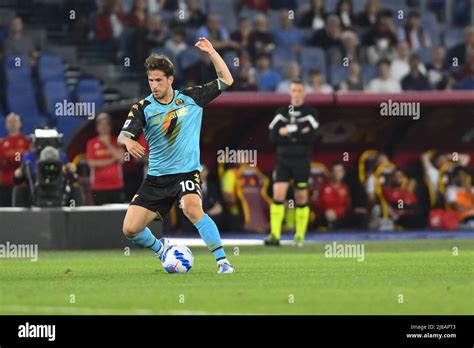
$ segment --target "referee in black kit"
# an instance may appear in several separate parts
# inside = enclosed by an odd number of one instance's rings
[[[264,245],[276,246],[280,245],[282,223],[285,215],[285,202],[290,180],[292,180],[294,186],[295,208],[295,230],[294,245],[302,248],[310,215],[308,187],[308,181],[310,173],[312,146],[319,123],[316,110],[303,102],[306,96],[305,87],[302,81],[292,81],[290,88],[291,105],[279,108],[269,126],[271,142],[276,144],[277,148],[276,164],[273,173],[273,202],[270,208],[270,218],[271,232]]]

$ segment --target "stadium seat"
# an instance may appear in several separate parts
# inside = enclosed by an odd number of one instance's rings
[[[463,42],[464,38],[463,29],[459,28],[448,28],[444,31],[443,36],[443,42],[446,49],[449,49]]]
[[[273,67],[280,75],[285,76],[285,71],[288,64],[288,62],[295,60],[295,58],[292,52],[281,48],[277,46],[272,53],[272,65]]]
[[[321,71],[326,76],[326,56],[324,50],[314,47],[302,47],[301,52],[301,63],[300,61],[302,76],[306,77],[308,75],[309,71],[313,69],[317,69]]]
[[[430,62],[432,57],[432,48],[430,47],[423,47],[419,49],[418,49],[416,53],[420,56],[420,58],[424,65]]]
[[[363,11],[365,6],[366,0],[353,0],[352,4],[353,6],[353,12],[354,14],[358,14],[362,12]]]
[[[104,102],[102,91],[100,84],[98,80],[94,78],[81,78],[78,82],[76,87],[75,94],[78,102],[91,102],[95,103],[95,108],[96,112],[101,108]]]
[[[31,70],[29,64],[29,60],[27,56],[23,54],[10,54],[5,57],[4,64],[5,73],[8,81],[12,81],[27,80],[31,82]]]
[[[362,73],[361,71],[362,81],[365,85],[366,84],[371,80],[376,77],[377,77],[378,73],[377,69],[375,66],[369,65],[367,64],[362,67]]]
[[[349,72],[348,68],[340,65],[334,64],[329,66],[329,78],[330,84],[334,86],[335,87],[339,86],[340,83],[344,81],[348,78]]]
[[[280,10],[270,10],[267,15],[268,21],[268,25],[271,30],[274,30],[280,28],[280,20],[279,18],[280,14]]]
[[[180,66],[183,71],[187,69],[197,63],[200,59],[200,53],[194,48],[196,47],[189,47],[184,51],[180,54],[179,59]]]
[[[232,74],[235,74],[237,69],[237,68],[235,65],[235,61],[234,61],[237,56],[235,52],[235,51],[231,50],[233,51],[228,51],[223,54],[223,58],[225,62]]]
[[[43,93],[45,101],[47,111],[50,116],[54,118],[56,106],[55,108],[56,103],[61,103],[65,100],[68,101],[72,101],[72,99],[67,86],[64,80],[51,80],[53,81],[48,81],[43,84]]]
[[[246,8],[245,8],[241,10],[239,14],[239,17],[247,18],[248,19],[252,22],[256,16],[257,16],[262,13],[260,11]]]
[[[338,2],[336,1],[325,1],[325,9],[326,13],[331,14],[329,13],[334,13],[336,11],[336,7]]]
[[[221,24],[225,26],[226,29],[230,32],[234,31],[237,27],[237,21],[236,12],[238,1],[234,0],[208,0],[208,8],[209,14],[214,14],[219,15],[221,20]]]
[[[389,9],[393,11],[399,9],[400,3],[400,1],[386,0],[381,0],[380,3],[382,9]]]
[[[43,53],[38,60],[38,66],[37,64],[38,74],[39,78],[41,82],[52,80],[63,80],[65,79],[63,62],[59,56],[53,53]]]
[[[436,28],[438,25],[438,21],[436,16],[433,12],[429,11],[426,11],[421,14],[420,22],[421,21],[422,28]]]
[[[37,103],[33,86],[31,82],[23,81],[20,80],[14,83],[9,83],[6,88],[6,100],[8,111],[17,113],[25,119],[28,118],[38,118],[40,115],[38,105]]]
[[[314,30],[313,29],[301,28],[303,29],[299,29],[303,42],[304,43],[306,43],[310,41],[314,34]]]

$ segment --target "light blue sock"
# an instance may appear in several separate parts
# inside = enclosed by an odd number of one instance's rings
[[[201,237],[204,241],[209,250],[213,253],[216,260],[217,261],[227,258],[224,250],[222,244],[218,229],[214,221],[206,214],[203,218],[194,224],[194,225],[198,230]]]
[[[138,233],[138,234],[131,238],[126,238],[130,240],[134,243],[134,244],[151,249],[154,253],[160,254],[162,247],[162,243],[152,234],[151,230],[147,227],[145,227],[145,229]]]

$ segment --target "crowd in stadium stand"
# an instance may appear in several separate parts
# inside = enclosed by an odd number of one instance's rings
[[[302,1],[224,1],[217,8],[227,10],[225,18],[216,13],[205,13],[197,0],[175,1],[109,0],[103,2],[96,19],[95,34],[102,48],[114,51],[117,63],[130,56],[141,62],[150,51],[162,52],[172,57],[184,75],[183,84],[203,83],[216,75],[205,56],[186,57],[194,41],[201,36],[209,37],[216,48],[234,68],[237,78],[233,90],[287,91],[285,80],[298,73],[306,81],[308,92],[330,93],[334,90],[365,90],[373,92],[391,92],[423,90],[474,89],[474,27],[466,27],[463,41],[453,45],[450,28],[443,33],[438,30],[436,17],[432,11],[421,15],[418,1],[400,2],[389,9],[383,7],[387,2],[368,0],[355,11],[354,4],[362,1],[340,0],[330,12],[324,0]],[[235,28],[229,26],[231,18],[237,18]],[[359,64],[352,69],[351,64]],[[403,13],[399,14],[397,5]]]

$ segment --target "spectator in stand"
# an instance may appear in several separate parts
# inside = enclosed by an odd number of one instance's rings
[[[400,40],[407,41],[409,48],[412,52],[416,51],[421,48],[431,46],[431,40],[429,35],[427,31],[421,26],[420,13],[417,11],[411,11],[408,15],[407,21],[404,27],[400,31],[399,36]]]
[[[347,58],[351,61],[353,60],[362,61],[362,56],[359,44],[359,39],[356,33],[352,31],[346,31],[341,34],[342,50],[342,57]]]
[[[434,153],[426,152],[422,155],[421,159],[425,177],[426,177],[437,200],[438,200],[439,188],[440,170],[446,162],[452,162],[452,155],[444,153],[440,151],[435,151]],[[468,154],[460,153],[458,156],[458,164],[465,167],[469,164],[470,160],[470,156]]]
[[[290,91],[290,87],[292,82],[300,79],[300,67],[297,62],[291,62],[287,65],[286,74],[286,78],[279,83],[276,89],[276,92],[281,93],[289,93]],[[308,92],[310,90],[310,86],[305,84],[305,88]]]
[[[241,0],[241,7],[266,13],[270,8],[269,1],[267,0]]]
[[[204,84],[210,81],[217,79],[216,71],[212,62],[209,55],[202,52],[200,52],[200,58],[195,64],[188,68],[184,71],[185,79],[187,86],[200,85]]]
[[[116,52],[116,60],[120,61],[125,57],[128,52],[130,44],[133,38],[133,32],[127,30],[127,21],[125,15],[122,13],[119,0],[105,0],[103,3],[102,8],[96,19],[96,38],[99,42],[101,47],[107,51],[111,51]]]
[[[293,19],[290,19],[288,10],[280,10],[280,27],[275,29],[273,34],[276,46],[279,48],[297,55],[300,51],[302,43],[302,38],[298,28],[293,25]]]
[[[238,56],[249,55],[250,51],[249,47],[252,28],[251,24],[248,18],[243,17],[239,19],[239,29],[233,32],[230,37],[233,42],[234,40],[236,47]]]
[[[334,91],[332,86],[326,83],[325,76],[319,70],[315,69],[309,72],[309,82],[310,88],[308,92],[309,93],[318,93],[329,94],[334,92],[332,91]]]
[[[467,57],[464,65],[458,75],[459,81],[457,85],[457,89],[470,90],[474,90],[474,51],[472,51],[467,54]]]
[[[437,46],[432,49],[432,57],[431,62],[427,64],[426,68],[427,72],[427,77],[432,89],[438,89],[438,85],[449,75],[449,71],[447,70],[445,62],[446,60],[446,55],[444,47],[440,45]]]
[[[342,51],[342,46],[341,37],[342,31],[339,17],[335,15],[330,15],[327,19],[325,28],[316,31],[312,38],[311,38],[307,44],[323,48],[324,50],[328,50],[334,48]]]
[[[270,55],[276,47],[275,45],[273,36],[270,32],[268,28],[268,21],[264,15],[257,15],[254,20],[254,28],[251,33],[249,41],[249,53],[254,63],[259,55],[264,54]]]
[[[356,91],[364,91],[364,86],[361,77],[361,67],[357,60],[351,61],[350,62],[348,69],[349,69],[349,74],[348,79],[340,83],[339,89],[341,92]]]
[[[379,76],[371,80],[368,85],[367,91],[374,93],[398,93],[402,91],[400,84],[396,79],[390,77],[390,61],[387,59],[381,59],[377,64],[378,72]]]
[[[453,62],[453,58],[457,59],[458,66],[464,65],[466,58],[468,52],[474,51],[474,26],[470,26],[465,28],[464,33],[464,42],[457,45],[450,49],[448,56],[448,63],[447,61],[448,66],[452,66]]]
[[[197,33],[197,38],[201,37],[205,37],[209,39],[212,43],[215,50],[222,54],[224,52],[229,49],[237,48],[237,44],[230,40],[230,36],[229,33],[225,27],[221,25],[221,21],[219,15],[210,14],[207,18],[206,25],[200,28]]]
[[[364,8],[364,11],[360,13],[357,17],[357,24],[360,28],[365,29],[371,28],[376,24],[377,20],[380,10],[380,0],[366,0]]]
[[[390,76],[397,81],[401,81],[403,77],[404,77],[408,74],[410,70],[409,63],[410,51],[408,45],[406,41],[400,41],[397,46],[397,52],[395,57],[391,63],[390,70]]]
[[[21,17],[16,17],[11,20],[9,28],[8,36],[3,43],[3,51],[4,55],[8,55],[14,53],[19,54],[23,54],[27,56],[31,59],[31,64],[34,65],[39,54],[36,48],[32,38],[25,34],[23,29],[23,22]],[[0,53],[0,59],[3,57]]]
[[[301,10],[300,19],[298,25],[301,28],[310,28],[316,31],[325,28],[325,22],[327,15],[325,11],[324,4],[324,0],[312,0],[311,4],[306,7],[303,6]]]
[[[255,70],[250,62],[248,57],[244,56],[241,60],[237,73],[237,76],[230,90],[239,91],[257,91],[258,89]]]
[[[170,51],[177,57],[184,51],[186,50],[188,46],[185,40],[186,36],[185,29],[181,27],[175,27],[171,36],[165,43],[164,47]]]
[[[391,60],[394,58],[398,41],[397,36],[397,31],[393,22],[392,16],[392,12],[388,10],[385,10],[380,13],[376,23],[367,33],[364,40],[364,46],[368,46],[367,55],[369,64],[374,65],[381,59],[384,58]]]
[[[21,127],[22,125],[20,116],[14,113],[10,113],[5,120],[5,124],[8,134],[4,139],[0,139],[0,207],[10,207],[12,204],[12,191],[14,184],[13,176],[14,172],[21,164],[23,154],[29,151],[29,141],[27,137],[21,133]]]
[[[256,74],[258,86],[260,91],[275,91],[278,84],[281,80],[281,76],[275,71],[270,67],[271,62],[269,57],[263,54],[259,57],[258,57],[256,66],[257,68]]]
[[[124,152],[121,146],[117,142],[117,137],[111,135],[112,131],[111,116],[105,113],[100,113],[96,119],[96,130],[99,135],[87,141],[87,153],[86,155],[88,164],[91,169],[91,186],[93,194],[94,204],[101,205],[111,203],[120,203],[124,201],[123,194],[124,183],[123,178],[122,165],[124,161]]]
[[[457,217],[460,224],[464,224],[468,227],[474,227],[474,186],[472,186],[472,178],[468,171],[465,167],[459,166],[453,170],[453,183],[446,188],[446,199],[449,209],[457,213]]]
[[[148,17],[147,25],[146,42],[146,49],[142,53],[143,57],[142,61],[146,58],[145,55],[148,56],[148,52],[149,52],[155,48],[163,47],[167,39],[169,34],[169,30],[166,24],[164,23],[159,15],[153,15]]]
[[[186,15],[183,23],[180,19],[176,25],[180,25],[185,24],[188,28],[199,28],[205,25],[207,18],[205,14],[201,10],[199,6],[199,0],[186,0],[186,12],[185,10]]]
[[[243,217],[241,209],[240,201],[237,192],[239,183],[237,179],[238,170],[238,166],[235,164],[229,164],[229,167],[225,170],[220,182],[223,202],[225,208],[226,216],[225,223],[226,221],[226,230],[231,231],[238,231],[242,230],[243,221]]]
[[[341,26],[343,31],[350,30],[354,32],[356,28],[355,23],[355,19],[353,13],[352,4],[351,0],[339,0],[339,1],[336,8],[336,13],[340,20]]]
[[[148,14],[147,13],[147,0],[134,0],[132,9],[126,18],[128,27],[133,28],[138,28],[145,29],[147,21]]]
[[[394,224],[398,225],[404,228],[420,228],[425,227],[420,225],[420,218],[417,214],[417,198],[414,192],[416,185],[416,181],[413,179],[407,179],[403,171],[397,168],[394,173],[391,181],[388,185],[384,185],[382,192],[383,197],[387,203],[389,215]],[[402,203],[404,207],[400,208],[400,200]]]
[[[296,9],[298,5],[296,0],[268,0],[270,5],[271,9],[275,10],[279,10],[286,9],[294,10]]]
[[[404,77],[401,82],[401,85],[404,91],[410,91],[408,90],[417,91],[430,90],[430,85],[427,78],[423,75],[420,69],[421,60],[417,54],[411,54],[409,60],[410,70],[409,74]]]

